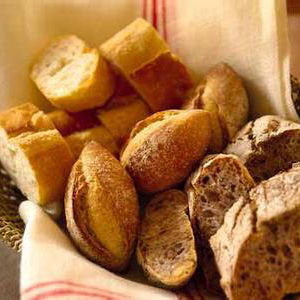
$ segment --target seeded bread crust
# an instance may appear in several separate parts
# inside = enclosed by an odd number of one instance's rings
[[[216,261],[221,275],[221,284],[226,294],[229,299],[264,299],[271,300],[282,299],[285,294],[300,292],[300,274],[299,270],[300,252],[300,166],[293,168],[287,172],[279,174],[261,183],[250,192],[251,203],[246,203],[241,199],[233,205],[231,209],[226,213],[224,224],[210,240],[210,244],[214,252]]]
[[[170,188],[183,181],[190,173],[198,161],[206,152],[210,139],[211,134],[209,113],[201,110],[191,110],[187,111],[181,110],[170,110],[161,112],[155,114],[138,123],[132,131],[128,142],[121,154],[121,162],[135,182],[137,189],[143,193],[152,193],[164,190]]]
[[[191,277],[195,271],[197,264],[197,258],[195,246],[195,242],[191,225],[187,214],[188,204],[186,196],[182,191],[176,190],[169,190],[162,193],[155,195],[150,201],[146,208],[145,215],[142,221],[137,247],[137,258],[139,263],[142,267],[149,279],[158,285],[170,288],[178,288],[186,283]]]
[[[293,163],[300,161],[300,125],[291,121],[285,120],[277,116],[273,116],[264,116],[248,123],[237,135],[235,139],[229,144],[225,150],[225,153],[237,155],[242,161],[248,169],[250,173],[257,183],[258,182],[267,179],[277,174],[278,172],[287,170],[291,167]]]
[[[185,189],[188,196],[189,204],[189,213],[194,229],[197,238],[199,263],[205,276],[208,289],[214,293],[221,294],[222,292],[219,285],[219,275],[214,260],[214,256],[209,245],[209,238],[216,233],[223,223],[225,214],[230,207],[242,196],[247,202],[249,191],[255,184],[247,169],[242,163],[238,157],[231,155],[220,154],[218,155],[208,155],[202,162],[197,170],[191,175],[187,181]]]

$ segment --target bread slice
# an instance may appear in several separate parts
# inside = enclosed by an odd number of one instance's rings
[[[197,264],[197,258],[193,233],[187,212],[188,206],[186,195],[181,190],[169,190],[162,193],[155,195],[150,201],[146,208],[144,217],[141,224],[141,229],[138,240],[137,249],[137,258],[139,263],[150,280],[159,285],[169,288],[177,288],[187,283],[195,271]]]
[[[172,53],[165,42],[159,35],[149,22],[143,19],[138,18],[99,47],[104,56],[114,67],[119,72],[132,84],[135,89],[144,99],[153,111],[155,112],[172,108],[179,108],[193,84],[190,76],[187,70],[179,58]]]
[[[113,108],[103,108],[98,111],[98,117],[101,122],[109,131],[117,142],[117,144],[121,146],[125,143],[129,136],[132,129],[136,123],[144,119],[149,116],[151,112],[149,108],[142,99],[135,95],[131,95],[129,96],[119,97],[120,102],[127,102],[126,104],[118,106]],[[126,98],[125,100],[121,98]]]
[[[68,146],[63,138],[55,128],[50,119],[42,112],[32,104],[28,103],[0,113],[0,159],[2,164],[23,194],[30,200],[44,206],[52,202],[62,200],[64,193],[67,180],[74,158]]]
[[[68,111],[75,112],[101,106],[105,104],[114,91],[114,77],[109,67],[97,49],[90,49],[83,40],[74,35],[67,35],[57,37],[46,46],[37,59],[32,68],[30,76],[44,96],[55,106]]]
[[[73,154],[76,159],[80,156],[81,153],[84,148],[89,142],[94,141],[99,143],[115,156],[118,156],[120,149],[116,143],[114,138],[106,128],[102,125],[97,127],[89,129],[84,130],[79,132],[75,132],[65,137],[66,142],[68,143]]]
[[[241,197],[247,201],[249,191],[255,184],[247,169],[237,157],[233,155],[228,155],[221,154],[217,155],[210,155],[206,157],[195,172],[191,175],[187,181],[185,189],[188,196],[189,204],[189,213],[197,238],[199,263],[203,271],[206,281],[207,289],[220,295],[221,291],[219,284],[219,275],[214,261],[214,257],[209,245],[209,238],[216,233],[223,223],[225,214],[230,207]]]
[[[199,160],[205,154],[211,137],[210,120],[209,113],[201,110],[170,110],[159,112],[138,123],[132,131],[128,142],[121,155],[121,163],[127,170],[135,182],[137,189],[143,193],[152,193],[164,190],[173,187],[181,182],[188,176]]]
[[[299,265],[300,257],[300,172],[299,166],[285,173],[277,175],[268,180],[263,182],[251,191],[250,196],[252,202],[247,204],[241,199],[233,205],[231,209],[226,213],[224,224],[209,241],[215,254],[216,261],[222,277],[221,282],[226,294],[229,299],[282,299],[285,294],[300,292],[300,269]]]
[[[250,122],[239,132],[234,140],[229,144],[225,150],[226,153],[237,155],[242,161],[248,169],[253,178],[258,182],[271,177],[281,171],[287,170],[291,167],[293,163],[300,161],[300,124],[283,119],[277,116],[264,116],[262,117]]]
[[[103,147],[95,142],[91,142],[84,148],[78,161],[74,164],[69,180],[65,198],[65,208],[67,227],[72,239],[78,247],[87,257],[106,268],[113,271],[120,271],[125,269],[134,248],[139,219],[139,209],[138,200],[133,181],[117,160]]]
[[[51,120],[58,131],[64,136],[68,135],[76,131],[79,131],[95,127],[101,125],[96,115],[95,111],[91,110],[71,114],[65,111],[61,110],[55,110],[47,114],[47,115]]]

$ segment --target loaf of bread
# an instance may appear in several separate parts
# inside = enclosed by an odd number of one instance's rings
[[[63,199],[68,176],[72,166],[74,159],[69,147],[48,117],[36,107],[33,104],[27,103],[0,113],[0,159],[2,164],[23,194],[30,200],[40,205],[45,205],[52,202],[58,201]]]
[[[114,91],[114,78],[112,72],[106,62],[97,49],[91,49],[80,39],[74,35],[67,35],[58,37],[48,44],[40,54],[32,68],[31,73],[31,78],[46,98],[56,107],[72,112],[76,112],[101,106],[105,104]]]
[[[225,152],[237,155],[242,161],[248,169],[253,178],[258,182],[271,177],[282,171],[287,170],[291,167],[293,163],[300,161],[300,124],[283,119],[277,116],[264,116],[248,123],[237,135],[233,142],[226,147]]]
[[[128,142],[121,155],[121,162],[133,179],[138,190],[143,193],[152,193],[164,190],[172,187],[182,182],[189,174],[206,151],[211,137],[210,120],[209,113],[201,110],[170,110],[159,112],[138,123],[132,131]]]
[[[169,190],[153,196],[146,208],[144,217],[142,221],[137,247],[137,257],[138,261],[151,281],[159,285],[169,288],[177,288],[185,284],[192,277],[197,265],[197,258],[194,239],[193,232],[189,218],[187,214],[188,202],[185,194],[179,190]]]
[[[82,253],[95,262],[112,271],[120,271],[125,269],[134,248],[139,219],[139,211],[138,200],[133,181],[117,160],[103,147],[95,142],[91,142],[84,148],[78,161],[74,164],[69,179],[65,199],[65,210],[67,226],[69,232],[74,242],[82,252]]]
[[[233,139],[239,129],[240,129],[246,124],[248,116],[248,100],[246,91],[240,78],[236,72],[226,63],[220,63],[213,67],[205,76],[196,90],[192,97],[190,97],[184,105],[184,108],[190,108],[205,109],[211,112],[212,118],[213,139],[211,145],[211,150],[214,152],[220,152],[225,146],[227,141]],[[222,132],[223,138],[220,137],[220,132]]]
[[[121,104],[112,108],[103,108],[98,111],[98,117],[102,124],[106,127],[116,140],[118,145],[122,146],[128,138],[132,129],[136,123],[144,119],[149,116],[151,112],[149,108],[142,99],[135,95],[129,95],[131,96],[117,97],[120,103],[128,102],[125,104]]]
[[[99,47],[103,55],[112,65],[119,72],[133,85],[135,89],[144,99],[154,112],[174,108],[179,108],[193,84],[190,76],[186,68],[178,57],[172,53],[165,42],[154,29],[150,23],[143,19],[138,18]]]
[[[95,127],[101,125],[96,115],[95,111],[89,110],[71,114],[65,111],[61,110],[56,110],[46,114],[53,123],[56,129],[64,136],[69,135],[74,132],[83,130]]]
[[[219,279],[219,275],[215,266],[213,254],[209,245],[209,238],[216,233],[223,223],[225,214],[230,207],[242,196],[247,201],[249,191],[255,184],[247,169],[237,157],[233,155],[228,155],[221,154],[217,155],[210,155],[206,157],[195,172],[188,179],[185,187],[189,202],[189,214],[194,228],[197,235],[198,249],[198,259],[206,279],[206,283],[209,290],[220,294]]]
[[[118,156],[120,150],[114,138],[108,130],[102,125],[97,127],[73,133],[65,137],[66,142],[68,143],[73,154],[76,159],[80,156],[81,153],[84,148],[89,142],[94,141],[99,143],[115,156]]]
[[[299,265],[300,257],[300,172],[299,165],[285,173],[281,173],[260,184],[250,192],[251,203],[246,203],[240,198],[226,214],[224,223],[210,241],[221,276],[221,283],[229,299],[248,300],[282,299],[286,294],[300,292],[300,269]]]

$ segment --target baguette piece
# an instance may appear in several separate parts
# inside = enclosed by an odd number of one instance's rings
[[[299,166],[285,173],[277,175],[268,180],[263,182],[251,191],[250,196],[252,202],[247,204],[241,199],[233,205],[231,209],[226,213],[224,224],[209,241],[214,251],[217,264],[222,278],[221,283],[229,299],[258,299],[271,300],[282,299],[285,294],[300,292],[300,269],[299,265],[300,257],[300,172]]]
[[[90,142],[83,150],[78,161],[74,165],[70,175],[65,198],[65,211],[68,230],[74,242],[82,252],[82,253],[95,262],[112,271],[120,271],[125,269],[128,263],[134,247],[139,219],[139,208],[137,195],[134,186],[133,182],[130,177],[120,164],[118,160],[111,155],[104,147],[94,142]]]
[[[264,116],[248,123],[237,135],[233,142],[226,147],[225,152],[226,153],[237,155],[242,161],[248,169],[253,178],[258,182],[269,178],[281,171],[287,170],[291,167],[293,163],[300,161],[300,125],[291,121],[285,120],[277,116]]]
[[[138,123],[132,131],[128,142],[121,155],[121,162],[132,177],[135,182],[137,189],[142,193],[152,193],[164,190],[172,187],[182,182],[190,173],[198,161],[206,152],[211,135],[209,113],[201,110],[192,110],[188,111],[180,110],[170,110],[159,112]]]
[[[218,294],[222,293],[219,283],[219,275],[214,260],[214,256],[209,245],[209,238],[216,233],[223,223],[225,214],[230,207],[241,197],[247,201],[249,191],[255,184],[247,169],[242,163],[239,158],[233,155],[228,155],[221,154],[217,155],[210,155],[206,157],[195,172],[188,179],[185,187],[189,202],[189,213],[197,238],[199,263],[203,271],[205,277],[208,290]]]
[[[187,283],[195,271],[197,264],[197,258],[194,239],[193,232],[187,213],[188,207],[188,202],[185,194],[179,190],[169,190],[153,196],[146,208],[144,217],[141,224],[141,229],[138,240],[137,249],[137,258],[139,263],[150,280],[159,285],[169,288],[177,288]]]
[[[73,154],[76,159],[80,156],[81,153],[84,148],[89,142],[94,141],[99,143],[115,156],[118,156],[120,150],[113,137],[107,129],[102,125],[97,127],[78,132],[75,132],[65,137],[66,142],[68,143]]]
[[[99,47],[103,55],[114,67],[119,72],[132,84],[135,89],[149,105],[153,112],[174,108],[179,108],[193,84],[190,76],[186,68],[178,57],[172,53],[165,42],[159,35],[149,22],[143,19],[138,18]]]
[[[95,111],[84,111],[77,113],[71,114],[65,111],[61,110],[56,110],[46,114],[52,121],[56,129],[64,136],[66,136],[76,131],[80,131],[101,125],[96,115]]]
[[[30,76],[44,96],[56,107],[72,112],[76,112],[104,105],[113,93],[114,89],[114,78],[111,70],[97,49],[90,49],[83,40],[74,35],[65,35],[56,38],[46,46],[37,59],[32,68]]]
[[[122,146],[129,136],[132,129],[136,123],[144,119],[149,116],[151,112],[147,105],[144,102],[144,101],[135,95],[130,95],[132,96],[119,97],[120,102],[127,102],[127,104],[122,105],[112,108],[103,108],[98,111],[98,117],[101,122],[109,131],[117,142],[118,145]]]
[[[42,112],[32,104],[27,103],[22,105],[0,113],[0,159],[2,164],[23,194],[30,200],[38,204],[43,206],[56,201],[62,200],[68,176],[74,160],[73,156],[68,146],[63,138],[55,128],[50,119]]]

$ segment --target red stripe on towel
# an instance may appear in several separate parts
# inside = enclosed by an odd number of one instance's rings
[[[144,19],[147,19],[147,0],[143,0],[143,4],[142,15]]]
[[[152,23],[153,27],[157,30],[157,22],[158,24],[157,19],[157,0],[152,0]]]
[[[162,15],[163,31],[163,36],[166,42],[168,40],[167,27],[167,15],[166,11],[167,7],[166,4],[166,0],[162,0]]]

